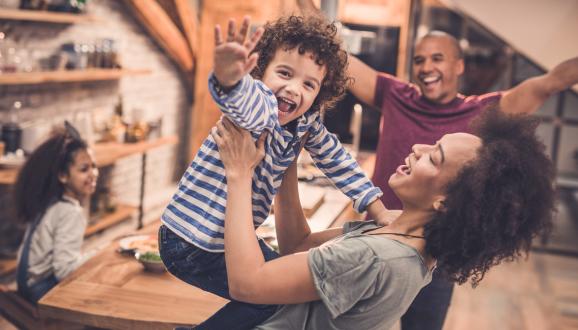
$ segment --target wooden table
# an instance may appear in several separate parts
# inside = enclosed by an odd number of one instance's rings
[[[144,271],[143,266],[133,257],[122,255],[116,251],[119,242],[115,241],[109,246],[74,272],[71,276],[59,284],[39,301],[39,311],[42,318],[63,320],[96,327],[119,329],[172,329],[178,325],[190,325],[202,322],[225,304],[227,300],[193,287],[175,278],[167,272],[161,274],[157,274]],[[138,233],[156,233],[159,222],[145,228]]]

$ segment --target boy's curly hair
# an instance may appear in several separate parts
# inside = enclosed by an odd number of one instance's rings
[[[448,185],[444,211],[437,212],[433,219],[425,226],[426,251],[437,260],[438,268],[450,279],[461,284],[470,280],[473,288],[479,283],[490,268],[504,260],[510,261],[528,253],[534,237],[540,236],[545,240],[551,229],[555,206],[554,171],[552,163],[545,153],[545,146],[536,138],[535,129],[538,123],[537,119],[522,115],[507,115],[496,109],[489,109],[474,124],[478,136],[484,141],[477,153],[477,157],[463,168],[455,179]]]
[[[300,54],[311,52],[318,65],[325,65],[327,73],[321,85],[319,93],[311,107],[312,111],[318,111],[333,107],[345,94],[350,78],[346,76],[347,58],[347,53],[341,49],[341,41],[336,37],[337,29],[335,25],[318,16],[287,16],[266,24],[264,34],[253,51],[259,53],[259,57],[257,65],[251,74],[255,79],[262,79],[267,67],[272,60],[277,50],[282,47],[285,51],[297,48]]]

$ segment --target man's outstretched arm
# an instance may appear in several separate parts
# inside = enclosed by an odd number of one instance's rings
[[[375,99],[375,95],[378,72],[352,55],[348,54],[348,75],[352,77],[354,80],[349,88],[350,91],[353,95],[366,104],[370,105],[374,105]]]
[[[559,64],[546,74],[536,77],[530,78],[521,83],[517,86],[505,92],[500,101],[500,108],[504,111],[510,113],[533,113],[551,96],[573,86],[578,83],[578,57],[574,57]]]

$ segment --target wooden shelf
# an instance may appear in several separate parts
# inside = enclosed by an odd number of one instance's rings
[[[95,153],[96,163],[98,167],[109,166],[121,158],[136,154],[139,154],[163,145],[169,145],[176,144],[179,139],[175,136],[167,136],[154,140],[135,143],[119,143],[115,142],[101,143],[94,145],[93,149]]]
[[[8,169],[0,169],[0,184],[7,185],[15,183],[19,170],[19,168],[10,168]]]
[[[99,143],[95,144],[92,148],[95,153],[96,163],[98,167],[101,167],[111,165],[116,161],[121,158],[136,154],[142,153],[163,145],[172,145],[178,142],[178,137],[173,135],[159,138],[155,140],[136,143],[115,143],[117,142]],[[0,184],[8,185],[12,184],[16,181],[19,169],[20,168],[12,168],[8,169],[0,169]]]
[[[88,225],[85,231],[85,237],[87,237],[104,230],[110,227],[127,220],[134,214],[139,210],[135,207],[124,205],[118,205],[115,212],[105,215],[97,220],[92,224]]]
[[[85,231],[85,237],[87,237],[111,227],[127,220],[139,210],[135,207],[124,205],[118,205],[116,211],[112,213],[106,215],[100,218],[93,224],[88,225]],[[17,259],[15,258],[13,259],[0,259],[0,277],[11,274],[16,271],[17,265]]]
[[[86,23],[90,23],[100,21],[95,16],[84,14],[63,13],[46,11],[36,10],[1,9],[0,10],[0,20],[32,21],[37,22],[65,24]]]
[[[151,71],[147,69],[88,69],[84,70],[56,71],[21,73],[8,73],[0,74],[0,85],[26,85],[75,82],[102,81],[109,80],[117,80],[125,76],[141,75],[150,74]]]

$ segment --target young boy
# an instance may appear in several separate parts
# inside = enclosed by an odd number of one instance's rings
[[[275,193],[280,185],[285,171],[295,160],[303,144],[317,165],[334,184],[353,200],[355,209],[360,212],[367,210],[370,215],[376,217],[385,209],[379,200],[382,193],[369,180],[333,134],[329,133],[322,123],[320,111],[333,105],[344,93],[349,79],[345,76],[347,56],[336,39],[336,27],[320,18],[291,16],[266,25],[264,31],[261,27],[247,40],[250,19],[245,18],[239,32],[235,32],[234,22],[230,20],[226,42],[222,40],[220,28],[216,26],[214,71],[209,80],[209,88],[212,96],[225,116],[239,126],[250,131],[256,140],[264,131],[268,133],[265,140],[265,158],[255,170],[253,181],[252,209],[255,227],[259,226],[268,216]],[[224,252],[224,225],[227,188],[224,170],[215,140],[209,135],[181,180],[177,191],[162,216],[163,225],[158,233],[162,260],[172,274],[186,282],[210,292],[229,299]],[[238,329],[251,328],[268,318],[275,310],[275,306],[261,306],[232,301],[203,323],[197,329]],[[259,242],[266,261],[279,256],[265,244]]]

